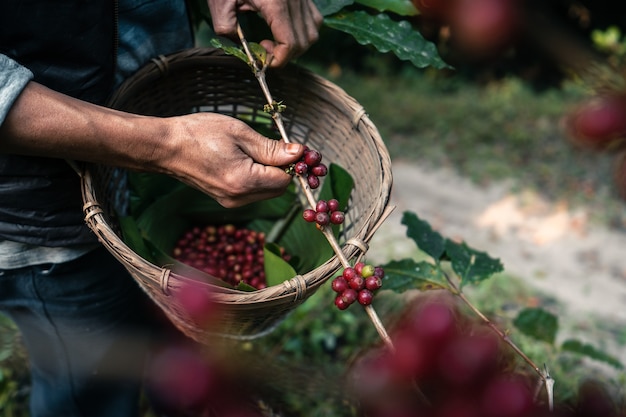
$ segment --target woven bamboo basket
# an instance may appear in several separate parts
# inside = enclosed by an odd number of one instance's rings
[[[390,158],[378,132],[361,105],[331,82],[291,63],[285,68],[267,71],[267,81],[273,95],[288,106],[282,114],[290,141],[306,144],[322,153],[326,162],[338,164],[351,174],[355,183],[346,211],[346,218],[339,242],[343,253],[350,261],[361,258],[367,251],[370,239],[392,209],[388,204],[392,183]],[[214,112],[272,125],[271,116],[263,111],[265,101],[254,74],[245,62],[212,48],[195,48],[154,60],[122,85],[110,100],[110,107],[133,113],[165,117],[203,111]],[[206,343],[215,338],[215,331],[209,331],[191,318],[173,296],[184,285],[196,279],[170,270],[167,265],[154,265],[136,254],[123,240],[116,224],[116,214],[113,206],[116,170],[106,166],[86,165],[82,171],[81,180],[86,222],[103,244],[126,268],[142,288],[165,313],[178,329],[196,341]],[[342,267],[335,254],[319,267],[277,285],[250,293],[203,283],[198,284],[209,291],[221,308],[219,335],[243,339],[257,337],[268,333]]]

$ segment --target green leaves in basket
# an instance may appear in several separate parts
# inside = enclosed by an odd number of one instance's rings
[[[297,274],[293,267],[282,258],[280,252],[280,247],[274,243],[267,243],[264,248],[264,268],[268,287],[269,286],[278,285],[284,281],[292,278],[297,275]]]
[[[439,233],[433,230],[429,223],[419,218],[414,212],[403,212],[402,223],[407,226],[406,235],[415,242],[419,250],[430,256],[433,262],[415,262],[411,260],[394,261],[384,266],[390,282],[385,284],[387,288],[400,292],[413,288],[425,289],[444,288],[451,288],[447,278],[443,263],[448,261],[460,282],[460,288],[467,284],[477,284],[504,269],[501,263],[498,259],[491,258],[488,254],[472,249],[464,242],[458,242],[445,238]]]
[[[266,274],[269,285],[275,285],[300,273],[311,271],[331,258],[335,254],[323,234],[318,231],[314,225],[303,220],[301,214],[303,209],[296,194],[296,185],[292,183],[283,195],[275,198],[257,202],[239,208],[227,209],[205,194],[168,177],[156,175],[133,174],[131,183],[135,188],[133,194],[136,199],[132,216],[125,218],[121,225],[126,243],[141,257],[160,266],[168,265],[172,270],[187,276],[194,276],[204,281],[210,281],[217,285],[230,286],[196,269],[177,261],[170,255],[180,236],[194,226],[215,225],[231,223],[266,233],[267,237],[276,236],[276,241],[267,243],[264,249]],[[346,206],[351,194],[354,182],[349,173],[336,164],[330,164],[318,198],[336,198],[342,207]],[[290,264],[280,257],[280,245],[293,257]],[[249,290],[253,287],[238,289]]]
[[[347,206],[352,190],[354,187],[354,181],[351,175],[345,169],[338,165],[331,163],[328,169],[327,179],[324,183],[319,195],[319,199],[328,200],[334,198],[338,200],[340,206],[343,210]]]
[[[153,262],[153,255],[145,243],[144,237],[135,220],[132,216],[119,216],[119,225],[122,232],[122,238],[129,248],[133,250],[138,255],[149,262]]]

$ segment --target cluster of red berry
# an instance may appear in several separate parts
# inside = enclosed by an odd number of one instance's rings
[[[337,294],[335,301],[335,306],[341,310],[345,310],[353,303],[358,301],[359,304],[366,306],[371,304],[375,292],[382,287],[382,280],[384,276],[384,269],[379,266],[375,267],[372,265],[359,262],[352,267],[348,267],[344,269],[342,275],[335,277],[331,284],[332,288]]]
[[[319,151],[311,149],[306,145],[303,156],[299,161],[294,164],[294,172],[298,175],[306,177],[308,185],[312,189],[318,188],[320,184],[320,178],[328,174],[328,167],[322,162],[322,156]]]
[[[463,416],[498,417],[525,417],[538,416],[533,400],[533,392],[528,380],[507,370],[508,360],[500,341],[493,332],[468,319],[463,320],[460,313],[449,302],[431,301],[413,308],[401,319],[399,325],[391,334],[394,351],[387,349],[373,352],[359,361],[354,371],[360,381],[356,392],[369,417],[425,415],[431,417]]]
[[[235,286],[242,282],[247,284],[257,289],[261,289],[267,286],[264,268],[264,256],[265,234],[245,228],[239,228],[232,224],[218,226],[194,227],[185,233],[178,241],[173,251],[174,258],[181,262],[221,279]],[[282,258],[289,262],[290,256],[281,248]]]
[[[345,215],[343,211],[339,210],[339,202],[335,199],[331,199],[329,200],[318,200],[315,210],[313,209],[305,209],[303,212],[303,218],[308,222],[314,222],[320,226],[325,226],[329,224],[333,224],[337,225],[342,224],[345,220]]]

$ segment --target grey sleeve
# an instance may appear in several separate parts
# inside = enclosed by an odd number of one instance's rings
[[[20,65],[15,61],[4,55],[0,54],[0,125],[3,123],[13,104],[28,82],[33,79],[33,75],[31,71]]]

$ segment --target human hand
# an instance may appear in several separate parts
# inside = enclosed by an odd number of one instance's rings
[[[305,148],[301,145],[270,139],[260,134],[243,122],[228,116],[212,113],[197,113],[168,119],[173,125],[169,137],[171,146],[167,146],[168,154],[161,164],[167,173],[213,197],[218,203],[228,208],[237,207],[256,201],[274,197],[282,194],[291,181],[291,176],[285,172],[284,167],[300,159]]]
[[[285,66],[291,59],[300,55],[310,47],[318,38],[318,30],[324,20],[312,0],[208,0],[215,32],[219,35],[232,36],[236,34],[237,12],[254,11],[260,13],[268,25],[275,40],[264,40],[259,43],[273,56],[270,66],[275,67]]]

